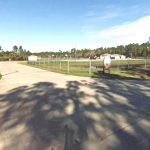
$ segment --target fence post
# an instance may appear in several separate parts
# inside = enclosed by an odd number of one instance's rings
[[[45,67],[45,58],[43,58],[43,67]]]
[[[38,65],[40,68],[40,59],[38,59]]]
[[[145,68],[147,68],[147,60],[145,58]]]
[[[61,60],[60,62],[60,71],[61,69]]]
[[[47,58],[47,67],[49,70],[49,58]]]
[[[70,70],[69,65],[69,58],[68,60],[68,65],[67,70],[69,75]]]
[[[89,74],[91,74],[91,59],[89,62]]]
[[[45,68],[47,68],[47,64],[46,66],[47,62],[47,58],[45,58]]]
[[[54,61],[55,63],[54,62],[54,67],[57,71],[57,55]]]
[[[127,61],[128,63],[128,70],[129,68],[129,60]]]

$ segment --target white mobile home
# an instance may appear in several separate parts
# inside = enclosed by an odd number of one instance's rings
[[[37,62],[38,58],[38,57],[34,55],[30,55],[29,57],[28,55],[28,61],[31,62]]]
[[[111,56],[109,57],[113,60],[125,60],[126,58],[126,56],[125,55],[115,54],[104,54],[100,56],[100,59],[103,60],[105,56]]]

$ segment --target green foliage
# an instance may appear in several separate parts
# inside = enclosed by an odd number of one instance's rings
[[[47,58],[48,57],[52,57],[53,55],[53,58],[59,57],[60,58],[64,58],[66,54],[67,54],[69,58],[90,58],[88,57],[94,58],[94,56],[100,57],[99,56],[106,53],[115,54],[119,54],[124,55],[128,57],[135,58],[139,57],[143,57],[145,58],[150,57],[150,43],[144,43],[142,44],[130,44],[123,46],[125,45],[120,45],[116,47],[112,47],[106,48],[101,47],[96,49],[90,50],[92,49],[76,49],[74,48],[70,50],[70,52],[67,51],[63,52],[60,50],[57,52],[46,52],[34,53],[35,55]]]
[[[31,56],[31,52],[27,51],[22,49],[23,50],[19,49],[21,50],[16,52],[17,51],[1,51],[0,54],[0,61],[6,61],[11,60],[16,61],[23,60],[27,60],[27,58],[30,54]]]
[[[13,51],[16,52],[18,51],[18,48],[15,44],[13,47]]]
[[[2,77],[1,72],[0,74],[0,80]]]
[[[141,44],[130,44],[123,46],[125,45],[120,45],[116,47],[112,47],[106,48],[101,47],[93,50],[85,48],[86,49],[76,49],[74,48],[69,51],[63,51],[59,50],[58,52],[49,51],[46,52],[32,53],[28,51],[26,51],[20,44],[19,48],[15,45],[13,46],[13,50],[11,51],[3,51],[1,45],[0,48],[0,61],[4,60],[3,61],[11,59],[12,60],[26,60],[29,55],[33,54],[41,57],[48,58],[54,58],[52,59],[63,58],[94,58],[95,56],[100,57],[100,55],[107,53],[114,54],[119,54],[124,55],[128,57],[135,58],[139,57],[143,57],[145,58],[150,57],[150,43],[148,42]]]
[[[21,54],[23,51],[23,50],[22,46],[21,47],[20,45],[18,50]]]
[[[3,50],[1,45],[0,48],[0,52]]]
[[[150,60],[148,59],[138,59],[130,60],[112,61],[110,72],[110,74],[103,74],[103,62],[98,60],[90,61],[91,60],[85,61],[81,61],[69,60],[71,61],[60,60],[56,61],[56,60],[42,59],[37,62],[27,62],[29,63],[23,62],[23,63],[31,66],[54,72],[66,74],[81,76],[106,78],[116,78],[135,79],[150,79],[150,69],[148,66],[149,63],[150,65]],[[147,63],[147,69],[146,67],[145,63],[146,65]],[[68,66],[69,64],[69,68],[68,70]]]

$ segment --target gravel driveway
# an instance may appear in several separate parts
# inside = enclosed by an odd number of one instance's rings
[[[15,62],[0,62],[0,71],[3,76],[0,82],[0,150],[150,150],[150,81],[124,80],[92,79],[92,78],[72,76],[64,75],[22,65]]]

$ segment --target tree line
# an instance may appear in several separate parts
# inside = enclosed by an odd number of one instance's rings
[[[136,58],[140,57],[145,58],[150,57],[150,42],[145,42],[147,43],[139,44],[135,43],[126,45],[120,45],[116,47],[111,47],[105,48],[101,47],[96,49],[86,49],[88,48],[82,49],[76,49],[74,48],[70,50],[66,51],[62,51],[60,50],[56,52],[52,51],[48,51],[35,53],[31,53],[28,49],[28,51],[22,48],[24,47],[20,46],[18,48],[15,44],[15,46],[13,46],[12,51],[4,51],[0,45],[0,59],[1,61],[10,60],[27,60],[27,57],[32,54],[40,57],[59,58],[65,58],[63,57],[70,58],[90,58],[101,57],[99,56],[106,53],[113,54],[119,54],[127,56],[125,57]]]
[[[102,47],[95,49],[86,49],[88,48],[82,49],[76,49],[74,48],[69,51],[63,51],[59,50],[58,52],[45,52],[33,53],[36,55],[41,57],[62,58],[66,57],[77,58],[91,58],[100,57],[100,55],[107,53],[112,54],[116,54],[125,55],[126,57],[135,58],[140,57],[145,58],[150,57],[150,43],[148,42],[141,44],[134,44],[122,45],[115,47],[104,48]]]
[[[6,61],[11,60],[15,61],[22,60],[27,60],[27,57],[32,54],[28,49],[28,51],[22,48],[24,47],[20,46],[18,47],[15,45],[13,46],[11,51],[3,50],[1,45],[0,47],[0,61]]]

